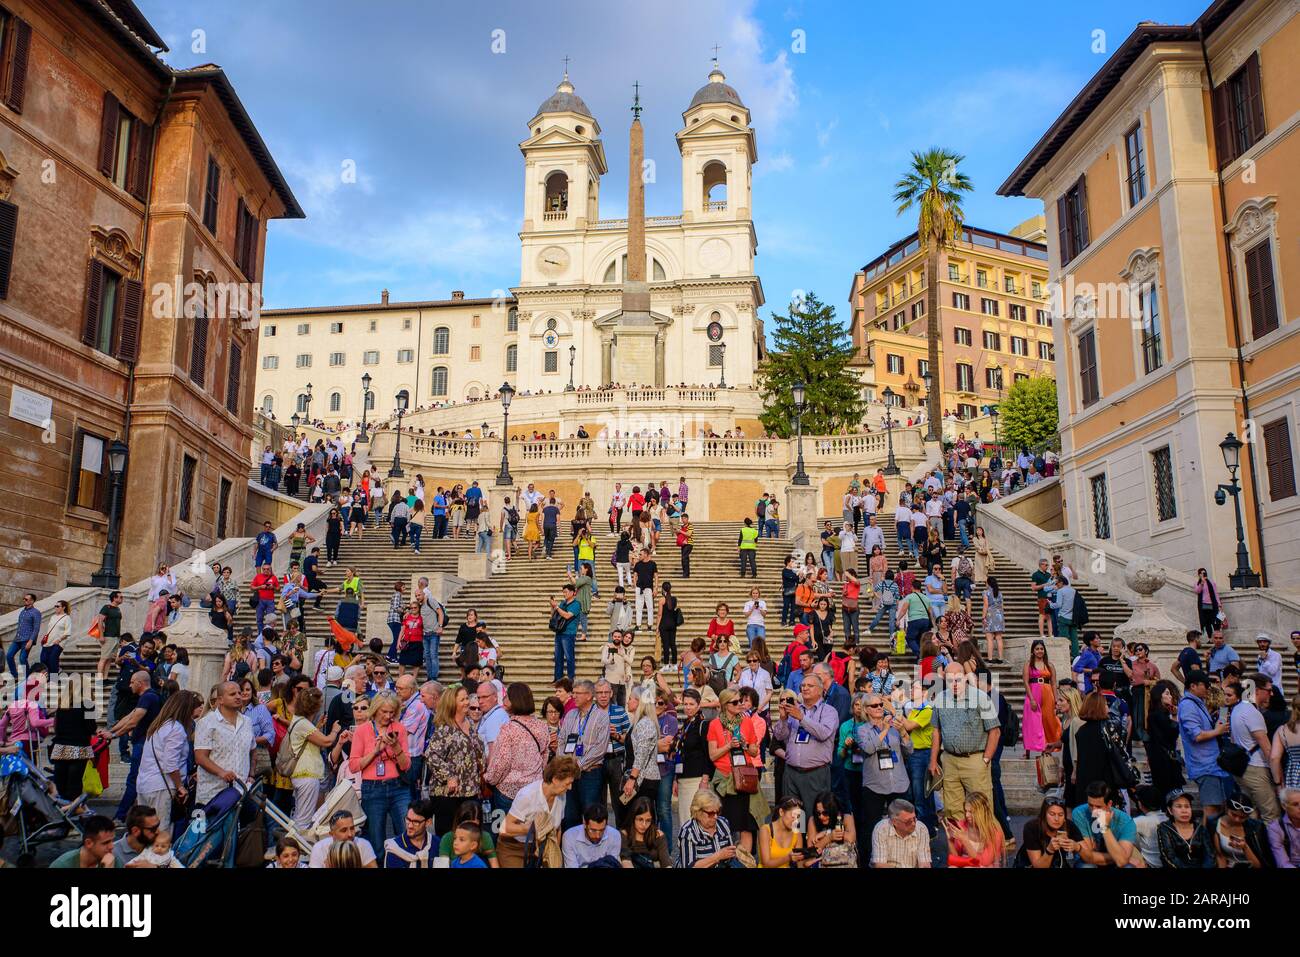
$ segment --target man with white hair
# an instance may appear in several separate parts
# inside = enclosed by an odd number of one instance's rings
[[[423,776],[424,748],[432,715],[422,700],[414,674],[407,673],[398,677],[395,684],[395,691],[400,704],[399,720],[406,729],[408,736],[408,750],[411,760],[408,778],[411,783],[411,801],[418,801]]]
[[[497,684],[490,679],[479,682],[477,688],[480,717],[476,730],[485,747],[485,754],[489,755],[502,727],[509,721],[509,715],[506,710],[500,703],[500,694]]]
[[[830,766],[840,721],[834,708],[823,700],[824,678],[816,670],[804,676],[800,688],[803,704],[795,703],[791,697],[782,696],[778,720],[773,725],[773,736],[785,749],[785,765],[781,797],[797,796],[806,808],[814,807],[817,797],[831,788]]]
[[[433,680],[428,680],[421,685],[419,691],[421,699],[431,715],[436,714],[437,706],[444,689],[440,682]]]
[[[1267,831],[1270,845],[1277,867],[1288,869],[1300,869],[1300,788],[1291,787],[1281,790],[1282,816],[1268,824]]]
[[[888,816],[880,820],[874,827],[871,838],[871,855],[870,866],[874,868],[931,868],[931,855],[928,830],[917,818],[915,807],[907,800],[897,799],[888,804]]]
[[[337,721],[343,729],[348,730],[355,726],[352,703],[357,697],[365,694],[369,675],[366,667],[361,664],[354,664],[345,669],[341,692],[335,698],[328,709],[325,726],[330,728]]]

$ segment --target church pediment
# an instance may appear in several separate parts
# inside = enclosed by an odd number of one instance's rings
[[[520,144],[521,148],[551,147],[558,146],[577,146],[582,147],[599,146],[600,141],[581,136],[571,130],[558,126],[552,126],[543,129],[541,133],[534,135]]]
[[[620,318],[623,314],[623,310],[618,308],[605,315],[593,320],[593,326],[599,329],[609,329],[617,326]],[[649,315],[655,326],[662,328],[670,325],[675,321],[670,317],[651,311]]]
[[[713,134],[733,135],[737,133],[749,133],[750,131],[747,125],[743,123],[734,123],[715,115],[704,120],[681,131],[681,136],[693,138]]]

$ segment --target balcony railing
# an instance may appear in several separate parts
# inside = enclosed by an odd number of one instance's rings
[[[558,222],[567,220],[567,210],[562,210],[558,211],[548,211],[543,213],[543,222]]]
[[[720,201],[705,201],[704,208],[706,212],[717,212],[726,211],[727,207],[727,202],[724,200]]]
[[[595,230],[619,230],[627,228],[627,221],[625,217],[620,219],[609,219],[597,220],[589,224],[589,228]],[[682,221],[681,215],[675,216],[659,216],[647,217],[645,221],[647,226],[680,225]]]

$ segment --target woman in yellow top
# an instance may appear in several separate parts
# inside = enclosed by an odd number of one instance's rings
[[[311,718],[321,707],[323,696],[319,688],[305,687],[298,691],[292,706],[292,717],[281,747],[288,747],[297,758],[291,777],[294,800],[293,818],[295,826],[305,834],[319,803],[319,792],[325,769],[320,748],[332,748],[340,733],[340,723],[335,720],[329,734],[321,733],[312,722]]]
[[[528,557],[532,561],[536,549],[542,538],[541,527],[541,514],[537,504],[533,503],[526,514],[525,529],[523,539],[528,545]]]
[[[345,577],[340,586],[340,592],[345,593],[350,590],[354,592],[360,609],[364,610],[366,605],[364,597],[363,584],[354,566],[345,568]]]
[[[577,552],[577,559],[575,572],[581,569],[582,562],[589,563],[592,569],[592,577],[594,582],[596,565],[595,558],[596,544],[589,527],[584,526],[578,535],[575,541]]]
[[[806,866],[803,837],[797,826],[803,810],[802,803],[797,797],[788,796],[779,802],[770,824],[761,825],[758,847],[761,868],[788,868]]]

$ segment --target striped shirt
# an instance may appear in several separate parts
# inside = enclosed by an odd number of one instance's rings
[[[734,843],[729,826],[725,818],[719,815],[716,820],[715,831],[710,835],[693,817],[685,822],[680,829],[677,850],[673,865],[677,868],[692,868],[701,859],[712,855]]]
[[[899,868],[931,868],[931,861],[928,830],[925,825],[918,820],[912,833],[902,838],[896,831],[890,818],[885,817],[874,827],[871,838],[871,864],[877,865],[886,863]]]

